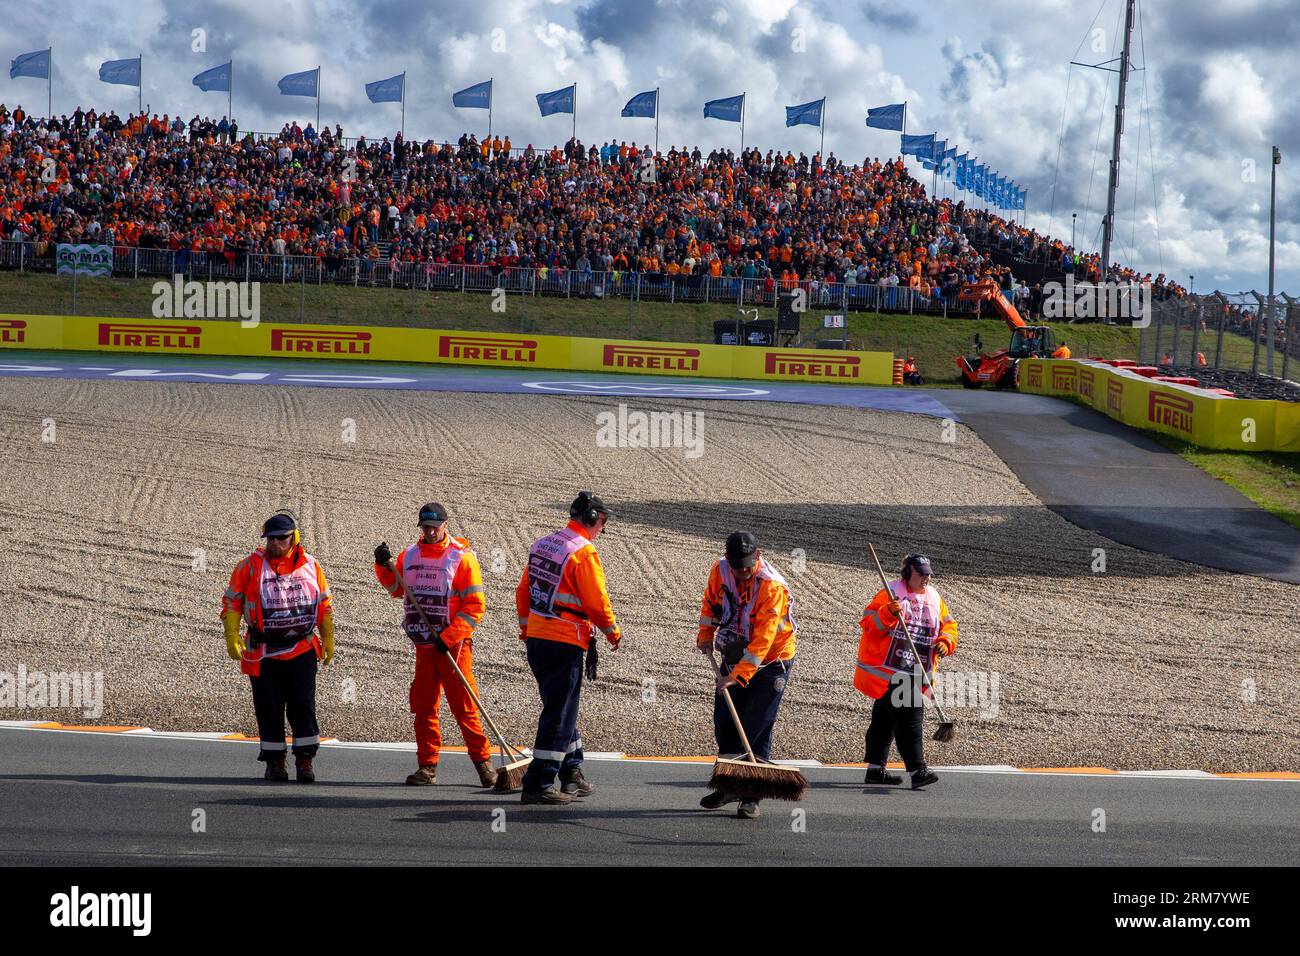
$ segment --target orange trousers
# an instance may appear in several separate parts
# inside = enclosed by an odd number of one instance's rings
[[[449,707],[461,730],[471,759],[477,762],[490,759],[491,745],[485,733],[477,707],[457,677],[447,656],[429,647],[418,647],[416,651],[415,675],[411,685],[409,699],[417,745],[418,764],[437,764],[442,742],[439,718],[440,697],[445,688]],[[477,695],[478,690],[472,668],[472,639],[466,639],[452,648],[458,665]]]

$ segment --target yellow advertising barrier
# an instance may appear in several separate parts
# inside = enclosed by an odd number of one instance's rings
[[[595,339],[518,333],[487,333],[408,328],[262,323],[245,329],[238,321],[97,318],[76,316],[0,315],[0,347],[11,348],[231,356],[346,359],[703,377],[869,385],[892,385],[893,353]]]
[[[1300,452],[1300,404],[1280,401],[1228,398],[1197,387],[1156,381],[1123,368],[1085,360],[1027,359],[1020,361],[1018,386],[1021,391],[1059,397],[1071,397],[1129,425],[1171,435],[1207,448],[1231,450]]]

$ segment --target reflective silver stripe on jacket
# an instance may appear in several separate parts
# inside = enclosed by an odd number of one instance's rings
[[[856,667],[874,676],[887,681],[891,680],[895,671],[891,669],[887,670],[883,670],[874,666],[865,664],[858,660]]]

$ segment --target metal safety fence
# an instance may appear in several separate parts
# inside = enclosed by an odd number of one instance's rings
[[[1277,377],[1287,380],[1300,375],[1300,300],[1287,294],[1275,295],[1272,303],[1261,293],[1216,293],[1152,302],[1151,323],[1140,331],[1138,360],[1146,364],[1193,368],[1202,367],[1240,371]]]
[[[309,304],[308,289],[346,286],[406,293],[403,297],[388,296],[337,304],[337,308],[355,313],[355,321],[408,322],[429,312],[430,324],[437,324],[437,311],[422,294],[435,293],[505,297],[522,323],[529,310],[528,301],[547,297],[626,304],[629,334],[638,337],[655,337],[658,330],[639,320],[640,303],[687,304],[731,306],[730,317],[739,309],[776,308],[782,293],[792,293],[800,299],[798,308],[816,315],[804,321],[805,330],[823,326],[822,315],[859,312],[977,315],[979,302],[959,301],[955,291],[927,293],[908,287],[805,280],[797,282],[723,275],[668,275],[633,271],[537,266],[531,268],[411,261],[385,256],[363,258],[161,249],[114,246],[110,279],[76,273],[59,275],[55,294],[44,300],[26,302],[21,311],[72,314],[120,308],[127,314],[148,314],[154,282],[107,297],[99,284],[117,279],[243,282],[260,283],[269,321],[310,321],[321,319],[322,297],[315,294]],[[54,243],[6,240],[0,242],[0,269],[51,275],[58,272]],[[691,319],[700,337],[713,334],[709,319]],[[488,308],[479,301],[470,311],[483,314]],[[669,321],[659,309],[655,325]]]

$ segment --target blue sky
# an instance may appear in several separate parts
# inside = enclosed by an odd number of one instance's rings
[[[226,95],[198,92],[189,79],[206,67],[235,58],[235,114],[244,128],[269,129],[314,116],[314,101],[278,95],[275,81],[285,73],[323,65],[322,119],[352,135],[382,136],[396,131],[400,108],[366,101],[363,83],[408,71],[407,135],[440,140],[487,128],[485,113],[451,108],[450,92],[491,76],[496,80],[494,127],[520,145],[553,146],[569,136],[570,116],[539,117],[533,95],[577,81],[579,138],[652,141],[653,120],[619,118],[620,107],[636,91],[661,87],[660,145],[739,146],[737,126],[701,117],[703,100],[747,91],[746,144],[814,153],[819,143],[815,127],[785,128],[783,106],[827,96],[826,150],[848,161],[895,154],[898,136],[864,127],[867,106],[908,100],[910,132],[937,131],[1029,189],[1028,224],[1053,233],[1069,237],[1070,213],[1078,211],[1080,245],[1097,243],[1104,204],[1114,76],[1068,66],[1070,60],[1106,61],[1117,43],[1122,0],[989,0],[981,4],[879,0],[573,0],[218,0],[214,2],[81,0],[52,19],[35,5],[14,6],[0,26],[0,55],[54,46],[56,114],[80,104],[127,111],[135,106],[135,89],[99,83],[96,68],[104,60],[144,53],[144,99],[157,112],[222,115]],[[1227,291],[1266,288],[1269,148],[1280,144],[1277,286],[1300,296],[1300,213],[1293,170],[1300,161],[1300,22],[1293,0],[1146,0],[1134,58],[1146,68],[1131,84],[1114,249],[1122,261]],[[0,100],[44,112],[44,83],[2,75]]]

